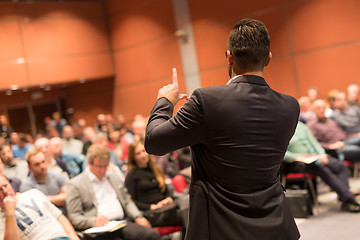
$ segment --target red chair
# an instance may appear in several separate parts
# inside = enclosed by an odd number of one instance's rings
[[[316,183],[316,176],[309,173],[303,172],[295,172],[297,173],[290,172],[286,172],[286,166],[284,163],[281,168],[282,185],[285,187],[287,182],[302,182],[303,184],[302,188],[305,189],[309,189],[313,202],[316,208],[318,206],[317,197],[317,193],[316,188],[314,182]]]
[[[174,188],[177,192],[182,193],[188,186],[188,184],[185,177],[184,176],[179,174],[180,175],[176,175],[173,179],[172,177],[172,183],[174,187]]]
[[[353,168],[353,177],[356,178],[358,177],[359,173],[360,163],[358,162],[353,162],[345,160],[344,161],[345,165],[349,167],[349,168]]]
[[[179,174],[180,175],[176,175],[173,179],[172,177],[172,183],[176,192],[182,193],[184,189],[186,189],[188,185],[184,176]],[[180,226],[166,226],[164,227],[154,227],[154,229],[158,231],[162,237],[163,236],[168,235],[175,232],[182,231],[182,227]]]

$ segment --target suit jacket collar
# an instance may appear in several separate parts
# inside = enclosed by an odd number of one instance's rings
[[[258,76],[254,75],[237,75],[230,80],[228,84],[239,83],[246,83],[257,84],[261,85],[268,86],[268,85],[263,77]]]

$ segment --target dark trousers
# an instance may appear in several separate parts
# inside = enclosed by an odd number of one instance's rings
[[[347,167],[344,162],[332,157],[328,157],[329,163],[325,165],[321,164],[317,165],[314,163],[306,165],[306,172],[315,175],[319,176],[329,187],[337,193],[339,200],[344,202],[354,195],[349,191],[348,178],[348,171]]]
[[[98,236],[89,238],[87,237],[84,239],[89,240],[141,240],[159,240],[161,237],[159,233],[159,232],[154,229],[145,227],[132,222],[128,221],[127,225],[124,227],[114,232],[110,233],[103,234]]]

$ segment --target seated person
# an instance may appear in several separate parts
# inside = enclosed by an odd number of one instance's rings
[[[29,144],[28,141],[27,136],[23,133],[19,133],[18,136],[19,136],[19,140],[18,140],[17,144],[11,146],[12,152],[13,150],[14,158],[19,158],[23,160],[25,160],[25,155],[29,150],[32,146],[32,144]]]
[[[6,144],[4,144],[0,146],[0,158],[2,159],[4,166],[3,174],[8,178],[17,178],[21,180],[25,180],[27,178],[28,174],[28,169],[26,161],[24,161],[20,159],[19,158],[15,159],[12,151],[10,145]]]
[[[66,203],[69,219],[73,225],[78,230],[84,230],[93,227],[103,226],[111,220],[121,220],[126,219],[128,222],[126,226],[116,231],[109,234],[100,235],[97,239],[115,239],[120,236],[124,240],[150,239],[160,239],[160,235],[156,230],[152,229],[150,224],[138,209],[127,192],[122,179],[119,175],[107,170],[110,162],[109,160],[110,154],[106,146],[97,144],[93,144],[88,150],[87,155],[88,167],[80,174],[69,181],[66,199]]]
[[[17,178],[6,178],[10,183],[15,192],[19,192],[20,190],[21,180]],[[2,176],[3,175],[4,165],[0,157],[0,176]]]
[[[136,141],[129,145],[128,166],[128,173],[125,180],[125,186],[127,187],[128,191],[138,208],[146,213],[152,213],[148,211],[161,208],[173,203],[174,201],[165,183],[165,178],[162,172],[151,159],[149,154],[145,150],[143,143],[139,141]],[[180,226],[187,227],[188,205],[181,203],[179,198],[179,204],[177,204],[180,209],[174,213],[165,211],[161,214],[153,214],[145,215],[153,226]]]
[[[71,178],[81,173],[82,171],[82,167],[85,156],[81,154],[80,155],[76,155],[69,153],[64,153],[62,147],[63,140],[59,137],[54,137],[50,139],[50,147],[52,154],[52,155],[57,162],[61,162],[60,161],[65,163],[70,173]]]
[[[308,128],[310,129],[316,139],[318,140],[322,147],[329,151],[335,151],[337,156],[341,160],[356,161],[360,161],[360,136],[346,134],[338,125],[334,120],[325,117],[326,106],[324,101],[320,99],[313,102],[313,109],[316,115],[316,119],[312,120],[307,123]]]
[[[67,181],[62,174],[58,173],[49,173],[47,167],[47,163],[44,155],[40,150],[36,149],[32,149],[27,153],[26,158],[30,172],[29,177],[24,181],[22,183],[20,187],[20,192],[24,192],[34,188],[40,191],[47,196],[48,200],[62,211],[65,216],[66,214],[65,202],[66,196],[66,185]]]
[[[330,118],[337,122],[340,127],[344,131],[348,134],[356,134],[360,137],[360,108],[357,106],[349,106],[347,102],[345,93],[343,92],[338,92],[335,97],[334,106],[335,108],[330,116]]]
[[[54,157],[50,147],[50,142],[48,138],[42,137],[37,139],[34,143],[34,147],[39,150],[42,151],[45,156],[46,162],[47,162],[48,172],[55,173],[61,173],[67,180],[71,174],[65,162],[64,162],[60,159],[56,160]]]
[[[51,239],[74,240],[79,240],[72,226],[66,217],[52,204],[48,200],[40,191],[33,189],[26,192],[15,195],[14,191],[7,179],[3,176],[0,176],[0,206],[1,210],[0,215],[0,239],[7,240],[47,240]]]
[[[332,157],[326,155],[324,149],[315,138],[305,124],[299,121],[296,130],[292,138],[289,143],[287,150],[284,157],[285,162],[301,161],[312,155],[316,156],[318,159],[310,164],[306,164],[305,171],[311,174],[319,176],[327,185],[337,193],[339,199],[342,203],[341,209],[345,211],[356,212],[360,212],[360,204],[355,199],[354,195],[349,191],[348,176],[348,170],[344,162]]]

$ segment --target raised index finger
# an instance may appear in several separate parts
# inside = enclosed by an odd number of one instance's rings
[[[174,68],[172,69],[173,73],[172,77],[173,81],[173,86],[174,84],[177,88],[178,86],[177,72],[176,68]]]

